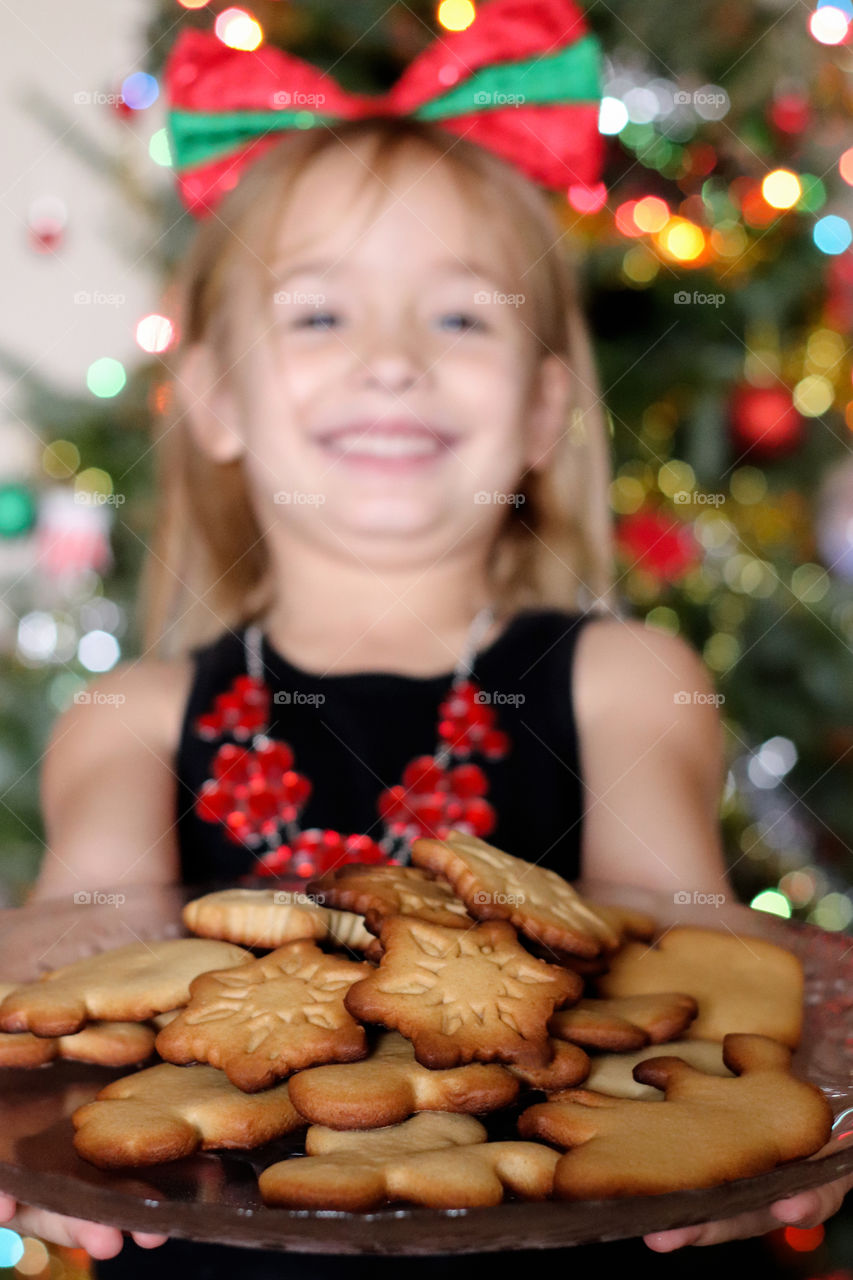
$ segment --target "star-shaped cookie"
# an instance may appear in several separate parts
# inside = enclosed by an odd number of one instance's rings
[[[464,906],[444,881],[419,868],[349,864],[309,883],[306,889],[324,903],[363,915],[367,929],[378,936],[383,919],[393,915],[411,916],[445,927],[467,928],[474,922]]]
[[[231,1083],[248,1092],[260,1090],[297,1070],[320,1063],[355,1061],[368,1053],[365,1032],[345,1008],[343,999],[353,982],[370,972],[370,965],[323,953],[312,941],[300,940],[287,944],[235,970],[207,973],[192,983],[188,1006],[157,1035],[156,1048],[163,1058],[174,1063],[207,1062],[224,1070]]]
[[[452,829],[445,840],[421,837],[412,841],[412,862],[445,878],[472,915],[481,920],[507,920],[528,937],[545,946],[583,957],[596,957],[603,951],[615,951],[620,944],[620,933],[555,872],[513,856],[472,835]]]
[[[450,929],[398,915],[384,920],[380,935],[384,952],[378,969],[351,987],[344,1000],[348,1010],[359,1019],[397,1029],[413,1043],[418,1062],[433,1069],[453,1067],[470,1061],[500,1061],[533,1068],[546,1066],[554,1054],[546,1026],[554,1009],[580,997],[583,981],[571,972],[542,962],[524,951],[511,924],[494,920],[464,930]]]

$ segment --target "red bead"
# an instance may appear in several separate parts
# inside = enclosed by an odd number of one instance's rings
[[[279,875],[286,869],[292,855],[292,849],[286,844],[282,844],[267,853],[258,861],[257,872],[262,875]]]
[[[449,785],[452,792],[461,797],[480,796],[485,795],[488,790],[488,780],[482,770],[475,764],[463,764],[450,771],[449,778]]]
[[[217,783],[209,782],[204,784],[196,800],[194,808],[197,816],[201,819],[208,822],[217,822],[222,821],[232,805],[232,801],[226,789],[221,788]]]
[[[291,769],[294,762],[294,754],[290,746],[285,742],[273,740],[268,740],[260,745],[255,752],[260,766],[264,773],[271,778],[275,777],[279,780],[281,774]]]
[[[452,824],[463,816],[465,808],[464,803],[455,797],[451,797],[446,804],[442,816],[448,823]]]
[[[285,800],[299,809],[306,803],[311,791],[311,785],[307,778],[291,769],[282,774],[281,787]]]
[[[481,747],[483,752],[489,759],[499,759],[506,755],[509,748],[509,736],[502,730],[492,729],[483,736]]]
[[[448,794],[439,792],[420,796],[412,797],[412,810],[417,822],[430,827],[441,820],[444,813]]]
[[[247,800],[248,813],[254,818],[261,821],[272,818],[277,812],[278,804],[276,792],[265,786],[257,790],[250,784]]]
[[[297,834],[293,841],[293,846],[294,852],[307,853],[313,854],[316,849],[322,847],[324,840],[324,833],[321,829],[315,828],[311,828],[303,831]]]
[[[214,777],[225,779],[232,784],[245,781],[249,776],[251,764],[250,752],[231,743],[226,743],[219,748],[212,762],[212,772]]]
[[[403,787],[408,791],[419,793],[435,791],[445,777],[444,771],[437,763],[433,757],[424,755],[413,760],[405,767],[402,777]]]
[[[481,837],[489,833],[494,829],[496,816],[494,809],[487,801],[477,797],[469,800],[465,803],[462,820],[470,826],[474,835]]]
[[[384,858],[383,850],[378,843],[366,835],[349,835],[345,838],[344,845],[347,858],[352,861],[370,863],[381,862]]]
[[[212,712],[197,717],[195,724],[195,732],[201,737],[207,740],[213,740],[221,734],[223,727],[221,717],[217,714]]]
[[[380,793],[377,804],[379,816],[388,821],[399,820],[408,813],[408,805],[406,801],[404,788],[398,784]]]
[[[225,820],[227,828],[235,837],[241,840],[245,839],[250,833],[250,821],[248,815],[239,810],[232,810],[226,816]]]

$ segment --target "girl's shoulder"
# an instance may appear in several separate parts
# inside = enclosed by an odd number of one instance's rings
[[[573,695],[578,721],[592,724],[605,713],[621,715],[626,722],[635,714],[648,715],[650,709],[666,714],[679,705],[705,703],[718,699],[710,674],[699,652],[684,637],[649,626],[638,620],[602,615],[588,618],[578,639],[574,658]]]
[[[194,677],[195,665],[191,656],[165,660],[144,657],[119,663],[108,672],[98,676],[74,697],[75,704],[80,704],[89,718],[100,709],[101,713],[118,708],[121,713],[117,718],[133,730],[146,745],[172,753],[177,748],[185,709]]]

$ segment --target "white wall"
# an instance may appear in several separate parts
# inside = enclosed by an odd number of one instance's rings
[[[0,274],[0,347],[21,358],[63,390],[85,394],[85,371],[94,358],[112,356],[132,365],[141,355],[133,337],[136,320],[157,304],[157,282],[153,268],[146,268],[147,221],[126,204],[108,177],[96,175],[69,147],[69,137],[86,136],[101,141],[113,155],[126,155],[144,182],[169,183],[169,173],[148,160],[147,139],[164,123],[162,98],[146,111],[133,114],[128,123],[109,106],[94,101],[95,95],[118,92],[124,76],[142,68],[145,26],[152,7],[149,0],[10,0],[0,6],[0,109],[2,113],[2,167],[0,171]],[[63,245],[56,254],[37,254],[28,245],[27,216],[33,200],[43,196],[59,196],[67,205],[68,221]],[[33,89],[57,104],[68,118],[70,135],[64,139],[28,112],[25,99]],[[0,427],[18,406],[8,378],[0,371]],[[74,302],[78,293],[122,296],[122,304]],[[93,102],[75,102],[75,94],[91,94]]]

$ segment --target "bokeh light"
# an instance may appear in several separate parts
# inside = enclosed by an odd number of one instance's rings
[[[259,47],[263,41],[263,29],[253,16],[240,8],[233,7],[224,10],[217,16],[214,26],[215,33],[222,43],[232,48],[249,52]]]
[[[122,84],[122,97],[125,104],[133,110],[144,110],[153,104],[159,96],[159,87],[156,78],[148,73],[142,72],[136,72],[125,78]]]
[[[175,334],[174,325],[169,318],[155,312],[144,317],[138,322],[135,333],[137,343],[144,350],[150,353],[160,353],[168,349],[174,338]]]
[[[787,209],[793,207],[799,199],[802,193],[802,187],[798,177],[792,171],[784,169],[777,169],[767,174],[763,180],[761,188],[763,198],[772,207],[778,209]]]
[[[754,909],[759,910],[785,918],[789,918],[791,914],[791,906],[784,894],[772,889],[766,889],[754,896],[749,905]]]
[[[455,31],[463,30],[470,26],[476,16],[475,5],[469,0],[442,0],[438,8],[437,17],[439,23],[448,30]]]
[[[843,253],[853,241],[853,232],[848,221],[844,218],[837,215],[827,215],[819,220],[815,225],[813,232],[814,243],[821,252],[830,255],[837,255]]]
[[[118,394],[126,384],[126,372],[121,362],[111,357],[102,357],[91,364],[87,370],[86,381],[89,390],[96,396],[100,398],[110,398]]]
[[[658,242],[665,253],[676,260],[686,262],[694,261],[702,255],[705,245],[705,241],[702,229],[687,219],[679,217],[672,217],[660,233]]]
[[[120,658],[120,648],[116,637],[104,630],[92,630],[81,637],[77,649],[77,657],[82,666],[94,673],[103,673],[113,668]]]
[[[619,134],[629,122],[628,112],[624,103],[619,99],[609,96],[603,96],[600,102],[598,124],[599,132],[610,136]]]
[[[825,45],[836,45],[842,43],[848,34],[849,26],[849,19],[844,10],[832,3],[817,9],[811,16],[809,20],[809,30],[814,39]]]

